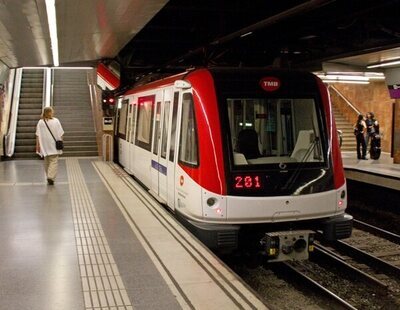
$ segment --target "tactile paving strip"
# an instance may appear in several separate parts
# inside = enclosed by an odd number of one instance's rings
[[[79,261],[79,265],[84,297],[85,309],[133,310],[132,306],[120,275],[104,233],[92,200],[77,159],[71,158],[66,159],[73,216],[76,243]]]

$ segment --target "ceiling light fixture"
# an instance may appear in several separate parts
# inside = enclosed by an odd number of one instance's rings
[[[367,66],[368,69],[382,67],[392,66],[396,65],[400,65],[400,60],[394,60],[396,61],[385,62],[377,64]]]
[[[369,78],[364,76],[346,75],[342,75],[326,74],[328,75],[322,74],[317,74],[318,77],[325,83],[336,83],[357,84],[369,84]]]
[[[369,84],[369,81],[363,81],[347,80],[321,80],[325,83],[335,83],[352,84]]]
[[[249,32],[248,32],[239,36],[242,38],[250,35],[254,32],[251,31]]]
[[[337,80],[337,81],[341,80],[360,81],[368,81],[369,79],[368,77],[356,75],[340,75],[329,74],[325,75],[316,75],[323,80]]]
[[[51,43],[51,47],[53,59],[53,65],[57,67],[59,66],[59,58],[58,47],[57,26],[56,15],[55,0],[47,0],[45,1],[46,5],[47,16],[48,22],[50,35]]]

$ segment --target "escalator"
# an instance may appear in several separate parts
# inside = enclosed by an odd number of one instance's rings
[[[40,118],[42,110],[43,100],[44,74],[44,69],[24,69],[22,75],[20,96],[17,121],[15,146],[14,153],[14,158],[19,159],[37,158],[35,151],[36,137],[35,135],[37,122]]]

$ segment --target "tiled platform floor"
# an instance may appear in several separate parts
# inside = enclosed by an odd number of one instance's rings
[[[41,160],[0,161],[0,309],[68,310],[85,309],[259,309],[266,307],[246,287],[207,250],[195,240],[163,209],[158,209],[150,200],[146,202],[132,180],[118,167],[98,161],[94,158],[68,158],[59,160],[59,172],[54,186],[46,185]],[[134,197],[135,190],[141,198]]]
[[[382,153],[380,158],[377,160],[367,159],[369,160],[358,160],[355,152],[342,152],[343,162],[347,178],[354,180],[382,186],[400,191],[400,164],[394,164],[392,159],[388,153]]]

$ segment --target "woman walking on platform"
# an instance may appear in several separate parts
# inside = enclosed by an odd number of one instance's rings
[[[364,119],[363,115],[359,114],[357,121],[354,126],[354,133],[356,138],[357,146],[357,158],[360,159],[366,159],[366,144],[365,135],[367,127],[365,122]]]
[[[41,155],[44,159],[44,163],[47,180],[49,185],[53,185],[56,177],[58,165],[58,157],[62,154],[62,150],[56,148],[56,141],[62,140],[64,132],[60,122],[57,118],[53,117],[54,112],[51,107],[47,107],[43,109],[42,117],[37,124],[36,135],[36,152]]]

